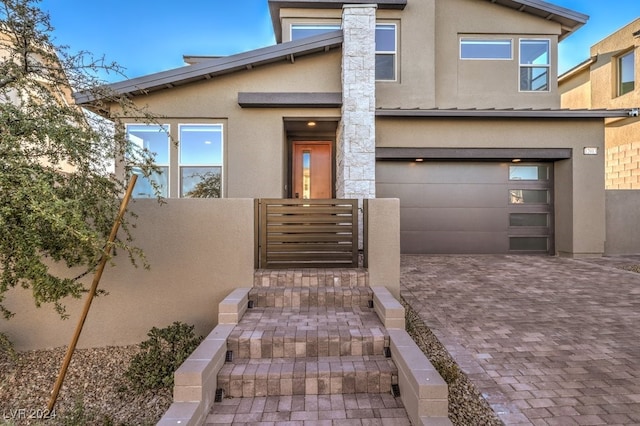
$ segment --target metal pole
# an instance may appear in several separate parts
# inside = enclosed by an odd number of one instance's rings
[[[94,276],[91,288],[85,302],[84,309],[80,318],[64,359],[47,408],[49,412],[53,411],[59,392],[64,380],[69,365],[81,333],[93,299],[96,293],[98,284],[100,280],[117,234],[120,224],[122,220],[133,191],[137,177],[137,174],[132,174],[125,196],[122,201],[120,207],[117,217],[113,225],[109,239]]]

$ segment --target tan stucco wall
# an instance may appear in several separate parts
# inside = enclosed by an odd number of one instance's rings
[[[560,106],[557,88],[557,39],[561,31],[558,24],[494,4],[473,0],[449,0],[436,2],[435,20],[431,18],[436,30],[436,71],[434,83],[437,92],[436,105],[441,108],[512,108],[552,108]],[[519,93],[519,38],[538,38],[551,39],[550,91],[537,93]],[[485,37],[496,35],[513,39],[513,59],[509,61],[459,61],[459,39],[460,35]],[[424,25],[421,21],[415,25]]]
[[[637,254],[640,253],[640,227],[637,226],[640,221],[640,191],[606,190],[606,197],[607,240],[605,246],[607,255]]]
[[[196,325],[196,331],[201,334],[207,334],[216,323],[219,301],[237,287],[252,285],[254,261],[253,199],[191,199],[169,200],[162,207],[154,200],[137,200],[131,208],[139,215],[138,226],[134,231],[137,245],[143,249],[151,266],[149,271],[132,267],[124,253],[115,258],[116,266],[106,268],[99,288],[110,293],[94,300],[79,343],[80,347],[134,344],[146,339],[146,334],[152,326],[163,327],[177,320]],[[85,299],[66,301],[70,319],[62,321],[50,306],[34,307],[30,293],[22,289],[12,289],[7,294],[6,307],[17,314],[10,321],[0,320],[0,332],[6,332],[18,350],[64,346],[69,343]]]
[[[454,108],[551,108],[559,106],[557,86],[557,39],[561,31],[559,24],[495,4],[476,0],[421,0],[408,2],[404,11],[377,9],[377,19],[378,23],[395,23],[398,28],[398,82],[377,82],[376,104],[381,108]],[[550,77],[551,91],[542,93],[519,93],[518,38],[546,38],[551,40],[551,72]],[[485,37],[489,35],[512,38],[514,42],[513,61],[459,61],[459,39],[460,35]],[[280,12],[283,42],[290,40],[290,28],[292,23],[340,23],[341,9],[309,9],[283,8]]]
[[[486,148],[569,148],[573,150],[573,159],[555,162],[555,206],[556,250],[558,254],[576,256],[598,255],[603,253],[605,236],[604,189],[604,139],[602,121],[598,119],[586,120],[511,120],[437,119],[429,120],[384,118],[377,121],[377,147],[433,147]],[[599,155],[591,156],[582,155],[584,146],[597,147]]]
[[[371,287],[385,286],[397,299],[400,294],[400,221],[399,200],[379,198],[368,200],[368,267]]]
[[[178,140],[178,123],[222,123],[224,127],[224,152],[223,181],[225,197],[281,197],[285,195],[286,174],[286,152],[287,146],[284,124],[284,119],[327,118],[339,120],[341,110],[330,108],[241,108],[238,104],[238,92],[340,92],[340,52],[331,52],[309,57],[296,58],[294,64],[283,62],[240,72],[201,82],[150,93],[149,95],[135,97],[134,101],[142,106],[147,105],[149,110],[164,117],[160,121],[171,125],[172,136]],[[177,197],[178,178],[172,178],[170,197]],[[178,162],[177,148],[174,147],[172,167],[177,170]]]
[[[559,83],[559,90],[561,94],[561,108],[574,109],[579,109],[590,108],[591,104],[591,93],[590,70],[588,67],[583,70],[565,79]]]
[[[640,106],[640,49],[640,38],[633,36],[633,32],[640,30],[640,18],[636,20],[598,43],[591,47],[591,56],[597,56],[597,62],[591,68],[591,81],[592,89],[591,108],[624,108]],[[634,91],[621,96],[617,96],[617,58],[635,48],[635,55],[636,87]]]

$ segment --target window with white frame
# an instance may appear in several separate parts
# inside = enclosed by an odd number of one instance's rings
[[[617,58],[618,64],[618,96],[620,96],[632,92],[635,88],[635,54],[633,50]]]
[[[157,196],[168,197],[170,137],[169,139],[169,125],[129,124],[125,126],[128,139],[132,145],[133,151],[130,159],[133,163],[132,172],[138,176],[132,197],[139,198],[152,198]],[[147,177],[143,176],[141,168],[135,166],[137,153],[141,153],[144,150],[150,152],[154,157],[155,164],[159,170]]]
[[[341,28],[340,24],[292,24],[291,27],[291,40],[298,40],[304,38],[318,35],[328,33],[334,31],[340,30]]]
[[[469,38],[464,37],[460,39],[460,58],[464,60],[510,60],[513,58],[512,51],[512,39],[491,39]]]
[[[519,66],[520,78],[520,91],[549,91],[550,67],[550,41],[547,39],[521,39],[519,44],[520,48],[520,62]]]
[[[180,124],[179,129],[179,158],[180,180],[180,197],[209,198],[222,198],[223,139],[223,124]]]
[[[376,61],[375,76],[376,81],[396,81],[397,36],[396,24],[377,24],[375,38],[376,51],[375,56]]]
[[[377,81],[393,81],[397,80],[397,24],[377,24],[375,36],[375,54],[376,66],[375,77]],[[291,27],[291,40],[297,40],[308,37],[326,33],[337,30],[342,27],[338,24],[293,24]]]

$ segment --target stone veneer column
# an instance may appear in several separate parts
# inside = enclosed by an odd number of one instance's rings
[[[342,23],[344,38],[342,50],[342,86],[343,96],[342,115],[337,134],[336,165],[336,194],[338,198],[358,199],[375,198],[375,54],[376,4],[359,4],[357,5],[344,5]]]

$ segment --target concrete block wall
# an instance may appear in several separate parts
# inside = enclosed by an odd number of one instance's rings
[[[640,141],[639,141],[608,148],[606,151],[606,189],[640,189]]]

